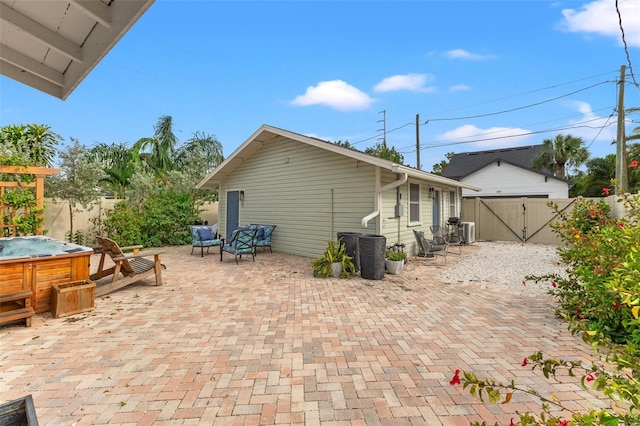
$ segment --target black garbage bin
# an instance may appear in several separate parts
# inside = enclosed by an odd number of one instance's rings
[[[358,238],[360,265],[362,278],[374,280],[382,280],[384,277],[385,269],[386,237],[379,235],[360,235]]]
[[[346,253],[353,258],[353,262],[355,266],[355,270],[359,272],[360,268],[359,250],[358,237],[362,234],[355,232],[338,232],[337,237],[338,241],[342,241],[345,245]]]

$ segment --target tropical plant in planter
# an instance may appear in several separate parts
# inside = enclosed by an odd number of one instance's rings
[[[355,274],[355,266],[353,262],[353,258],[346,253],[346,245],[340,241],[333,240],[328,241],[328,245],[322,256],[312,261],[311,265],[313,269],[313,275],[316,277],[321,277],[325,278],[331,276],[338,276],[342,278],[345,278]]]
[[[388,272],[392,274],[398,274],[402,271],[405,259],[406,259],[406,255],[404,252],[400,251],[391,250],[387,250],[386,254],[385,265]]]

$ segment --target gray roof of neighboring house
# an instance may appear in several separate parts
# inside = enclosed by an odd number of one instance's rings
[[[459,153],[453,156],[443,174],[447,178],[458,180],[462,179],[496,161],[501,161],[550,177],[557,179],[554,175],[547,170],[535,170],[531,167],[534,160],[539,154],[545,150],[544,144],[528,146],[498,149],[483,151]]]

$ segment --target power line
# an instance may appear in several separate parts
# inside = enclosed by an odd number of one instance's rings
[[[461,107],[451,109],[430,114],[426,114],[432,116],[433,116],[466,108],[478,106],[500,101],[544,91],[572,84],[579,82],[596,78],[601,77],[605,75],[610,75],[619,71],[615,70],[604,73],[602,73],[587,77],[585,77],[567,82],[552,85],[537,89],[535,89],[525,92],[503,97],[488,101],[478,103]]]
[[[616,81],[607,80],[579,89],[575,91],[542,101],[506,110],[471,116],[456,117],[435,119],[430,119],[420,125],[425,125],[431,121],[448,121],[461,120],[485,117],[488,116],[493,116],[515,111],[529,108],[561,99],[593,88],[605,84],[614,82]],[[384,135],[397,131],[415,123],[409,122],[390,130],[386,130]],[[354,141],[353,145],[359,144],[374,139],[380,138],[381,134],[379,133],[375,135],[355,142]],[[531,92],[543,90],[545,89],[538,89]],[[555,86],[547,86],[550,87],[556,87],[561,85],[557,85]]]
[[[589,126],[581,124],[581,125],[564,126],[547,129],[536,131],[525,132],[517,134],[513,134],[488,138],[482,138],[465,141],[461,141],[440,143],[423,144],[421,150],[433,148],[439,148],[449,146],[459,145],[471,143],[491,141],[519,137],[528,136],[536,134],[548,133],[583,128],[598,129],[602,130],[603,126]],[[601,118],[596,118],[582,122],[583,123],[589,123],[589,122],[601,120]],[[411,153],[416,151],[414,150],[408,150],[404,151],[398,151],[402,153]],[[495,132],[491,132],[486,134],[497,133]]]
[[[525,128],[562,120],[570,119],[577,116],[583,116],[583,114],[573,114],[566,116],[561,117],[551,120],[547,120],[539,122],[526,124],[527,125],[519,126]],[[493,134],[503,132],[509,129],[502,129],[489,132],[484,132],[473,136],[475,137]],[[413,147],[413,144],[409,145],[402,146],[398,148],[399,152],[404,153],[409,153],[414,151],[406,151],[404,150]],[[616,111],[615,107],[608,106],[608,107],[596,109],[591,111],[592,113],[596,113],[603,110],[611,110]],[[588,123],[594,121],[601,120],[601,117],[591,118],[593,119],[579,121],[573,124]]]
[[[617,109],[613,109],[611,113],[603,125],[586,148],[590,148],[594,142],[598,137],[600,134],[604,129],[606,127],[609,125],[609,121],[617,111],[615,110]]]
[[[607,80],[584,88],[562,95],[542,101],[527,105],[506,110],[483,114],[478,115],[458,117],[446,118],[437,118],[428,120],[423,124],[426,124],[430,121],[448,121],[468,119],[479,118],[501,114],[515,111],[529,108],[551,102],[585,91],[603,84],[614,82],[614,81]]]
[[[630,56],[628,49],[627,42],[626,42],[624,29],[622,23],[622,18],[621,13],[619,9],[618,0],[615,0],[615,7],[618,17],[618,21],[625,52],[631,77],[636,87],[640,89],[640,85],[637,82],[634,75],[632,66]]]

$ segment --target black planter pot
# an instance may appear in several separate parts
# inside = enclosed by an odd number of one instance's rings
[[[362,235],[358,237],[360,265],[362,278],[373,280],[383,280],[385,272],[386,238],[385,236],[379,235]]]
[[[353,258],[353,262],[355,266],[356,271],[360,270],[359,250],[358,237],[362,234],[355,232],[338,232],[337,235],[338,241],[342,241],[345,245],[346,253]]]

